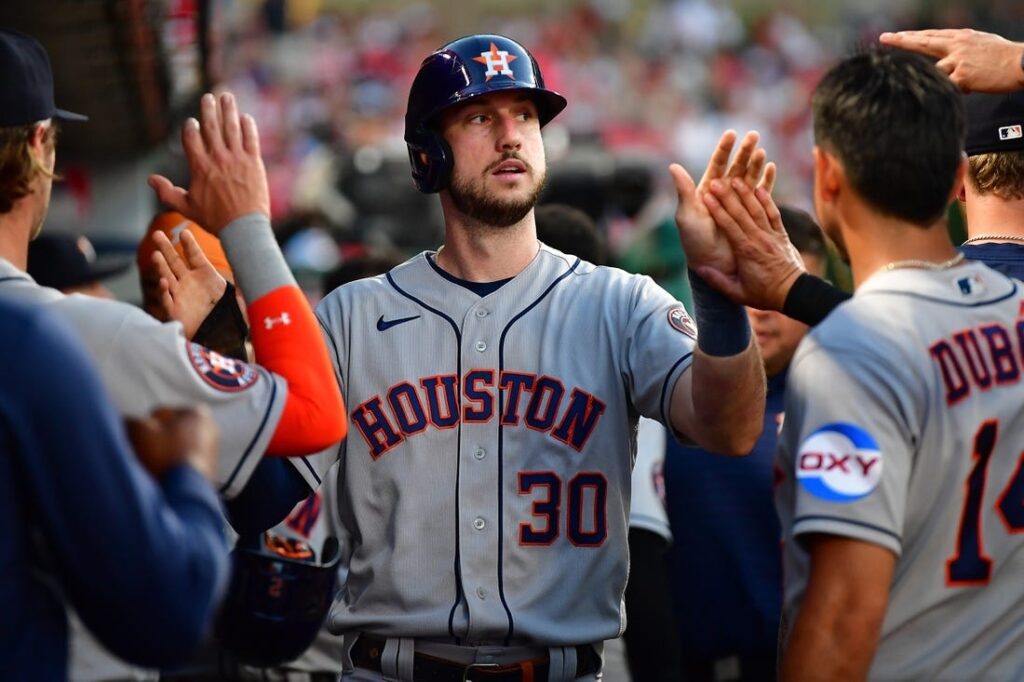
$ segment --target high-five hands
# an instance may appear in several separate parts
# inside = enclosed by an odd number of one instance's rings
[[[227,92],[215,97],[207,92],[201,100],[200,121],[189,119],[183,128],[182,141],[190,172],[190,184],[187,190],[176,186],[163,176],[151,175],[148,182],[162,202],[215,234],[234,219],[253,212],[259,212],[270,217],[269,192],[265,168],[261,158],[258,133],[254,119],[248,115],[239,116],[234,96]]]

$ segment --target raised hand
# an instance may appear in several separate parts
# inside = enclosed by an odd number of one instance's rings
[[[186,338],[192,339],[199,327],[226,291],[226,281],[211,264],[188,229],[183,229],[180,234],[185,258],[180,256],[164,232],[155,230],[152,237],[156,241],[157,249],[152,256],[160,277],[160,302],[166,318],[179,321],[183,325]]]
[[[1009,92],[1024,89],[1024,65],[1021,60],[1024,55],[1024,44],[1012,42],[996,34],[981,32],[970,29],[931,29],[880,34],[880,43],[938,58],[937,67],[944,71],[964,92]]]
[[[806,270],[799,253],[790,241],[783,225],[781,215],[770,195],[763,187],[751,188],[747,182],[734,178],[711,181],[710,192],[702,196],[703,202],[722,235],[728,240],[736,259],[736,271],[729,273],[712,266],[699,266],[696,271],[710,285],[734,302],[766,310],[782,310],[787,295],[795,280]]]
[[[711,183],[722,178],[735,179],[752,187],[759,186],[770,192],[774,184],[776,172],[774,163],[768,163],[765,151],[757,146],[759,135],[752,130],[745,135],[733,160],[729,161],[736,138],[736,132],[729,130],[722,134],[699,184],[695,184],[684,168],[678,164],[672,164],[669,169],[675,183],[679,199],[679,205],[675,216],[681,242],[691,268],[698,271],[703,266],[731,275],[736,271],[735,258],[727,238],[716,229],[715,223],[702,198],[710,192]]]
[[[186,463],[190,464],[200,471],[208,480],[213,480],[216,474],[219,439],[219,430],[208,409],[202,406],[191,408],[157,408],[147,418],[126,420],[127,433],[140,462],[154,477],[158,479],[175,466]]]
[[[163,176],[151,175],[148,181],[162,203],[176,210],[215,234],[234,219],[253,212],[259,212],[270,217],[269,192],[265,168],[260,155],[258,131],[254,120],[250,115],[239,116],[234,96],[227,92],[217,97],[207,92],[202,98],[200,108],[200,122],[189,118],[182,130],[182,141],[190,172],[190,184],[187,190],[176,186]]]

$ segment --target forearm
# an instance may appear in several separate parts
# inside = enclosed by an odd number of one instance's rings
[[[752,337],[746,311],[742,306],[732,303],[713,290],[698,276],[691,273],[690,278],[698,327],[697,346],[691,366],[676,383],[673,392],[671,415],[673,427],[688,436],[705,449],[723,454],[746,455],[753,446],[760,434],[765,397],[765,378],[759,351]]]
[[[275,241],[267,217],[253,212],[232,222],[219,235],[249,308],[252,338],[256,362],[288,380],[288,393],[284,410],[267,451],[273,455],[296,456],[319,451],[344,438],[347,432],[346,413],[327,348],[313,313],[289,270]]]
[[[691,438],[701,447],[715,453],[730,455],[746,455],[753,447],[761,431],[765,399],[765,377],[759,349],[752,339],[742,353],[724,357],[714,357],[696,348],[692,365],[677,382],[673,392],[671,415],[673,427]]]
[[[866,680],[878,643],[880,623],[860,617],[855,606],[846,612],[837,612],[807,599],[800,611],[782,658],[780,676],[782,682],[849,682]]]
[[[780,678],[785,682],[840,682],[866,680],[880,640],[896,558],[890,549],[852,538],[813,534],[803,537],[810,554],[810,571],[805,592],[783,655]]]

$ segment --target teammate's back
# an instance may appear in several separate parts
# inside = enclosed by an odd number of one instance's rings
[[[809,336],[794,358],[790,382],[801,393],[809,384],[826,385],[844,375],[859,377],[856,388],[830,398],[845,405],[849,422],[828,424],[809,434],[787,429],[781,443],[784,480],[779,489],[783,526],[794,529],[785,541],[807,532],[839,533],[882,545],[898,555],[880,642],[871,670],[871,679],[1020,679],[1024,673],[1024,581],[1024,455],[1021,451],[1024,428],[1024,285],[976,262],[927,274],[914,268],[876,274]],[[786,618],[791,621],[807,584],[807,553],[787,552]],[[787,404],[787,421],[804,422],[799,406]],[[792,502],[798,484],[811,493]],[[819,410],[810,404],[802,411],[812,414]]]

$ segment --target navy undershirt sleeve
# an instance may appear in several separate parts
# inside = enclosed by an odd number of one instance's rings
[[[285,519],[296,504],[309,496],[312,491],[304,478],[285,458],[265,457],[255,469],[246,486],[238,496],[225,503],[228,519],[237,533],[242,536],[249,536],[263,532]]]

